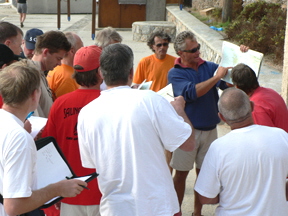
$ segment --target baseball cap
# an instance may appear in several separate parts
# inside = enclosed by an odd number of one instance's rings
[[[85,72],[93,70],[99,67],[100,65],[100,57],[102,49],[99,47],[95,45],[90,45],[92,46],[86,46],[79,49],[75,54],[73,63],[74,67],[76,65],[78,65],[84,68],[82,70],[76,69],[74,69],[78,72]]]
[[[14,60],[19,60],[19,56],[14,54],[12,50],[7,46],[4,44],[0,44],[0,67],[1,67],[5,64],[7,64]]]
[[[33,50],[35,49],[36,37],[43,34],[43,31],[39,29],[35,28],[31,28],[33,29],[28,30],[25,35],[24,39],[25,39],[26,48],[29,49]]]

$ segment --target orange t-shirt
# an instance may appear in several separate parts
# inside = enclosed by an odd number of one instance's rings
[[[173,67],[174,67],[174,62],[176,58],[176,57],[166,54],[165,58],[161,60],[156,58],[155,54],[148,56],[141,59],[134,74],[133,83],[140,84],[146,79],[146,82],[150,81],[154,81],[153,82],[150,89],[156,92],[163,88],[168,84],[167,75],[169,70]]]
[[[74,68],[70,66],[65,64],[61,64],[61,66],[58,66],[48,73],[47,78],[48,84],[53,94],[53,100],[54,100],[60,96],[73,91],[79,88],[79,86],[76,81],[72,78],[72,76],[74,72]]]

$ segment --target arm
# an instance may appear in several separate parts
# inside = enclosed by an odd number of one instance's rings
[[[49,185],[44,188],[38,190],[32,191],[32,193],[30,197],[24,198],[4,198],[4,208],[8,215],[12,216],[17,215],[34,210],[53,198],[58,196],[67,197],[74,197],[79,194],[80,194],[83,189],[84,188],[79,185],[87,186],[87,183],[80,180],[74,179],[70,180],[65,180],[52,184]]]
[[[203,195],[198,194],[199,196],[199,197],[201,204],[218,204],[219,202],[219,194],[215,197],[214,198],[210,198],[202,196]]]
[[[182,117],[186,123],[187,123],[191,126],[192,130],[192,132],[189,138],[179,147],[181,150],[188,151],[193,151],[195,147],[195,131],[192,124],[186,114],[184,110],[185,106],[185,102],[183,97],[181,96],[174,98],[174,101],[171,101],[171,104],[174,108],[178,115]]]
[[[217,71],[215,75],[209,79],[205,81],[199,83],[195,85],[197,97],[200,97],[204,95],[212,88],[217,84],[217,82],[227,74],[229,68],[227,67],[225,67],[219,66]]]

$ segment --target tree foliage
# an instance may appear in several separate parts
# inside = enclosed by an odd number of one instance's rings
[[[229,39],[236,41],[240,44],[244,44],[249,46],[252,49],[256,50],[265,54],[275,54],[275,59],[279,61],[283,61],[284,43],[285,34],[286,18],[286,9],[282,9],[280,4],[273,3],[269,3],[264,1],[257,1],[257,2],[246,5],[238,17],[227,27],[225,31]]]

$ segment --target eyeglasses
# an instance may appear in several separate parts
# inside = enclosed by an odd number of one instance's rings
[[[194,53],[198,51],[199,49],[200,51],[200,47],[201,47],[199,43],[197,47],[190,50],[182,50],[182,52]]]
[[[169,43],[161,43],[154,45],[160,48],[162,46],[166,47],[167,45],[168,47]]]

